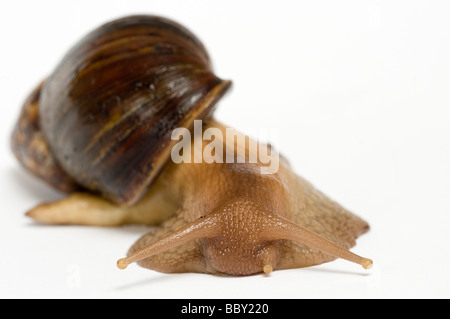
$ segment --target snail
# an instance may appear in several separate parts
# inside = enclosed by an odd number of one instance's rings
[[[144,267],[165,273],[194,272],[216,274],[247,275],[315,265],[341,258],[370,268],[373,261],[350,252],[357,237],[369,230],[368,223],[336,203],[294,172],[285,158],[280,155],[277,172],[263,173],[267,163],[250,145],[257,145],[259,150],[266,150],[273,159],[278,153],[268,145],[258,142],[238,132],[231,141],[225,137],[228,128],[212,116],[217,103],[230,87],[232,82],[217,77],[213,72],[209,55],[200,40],[183,26],[166,18],[147,15],[123,17],[102,25],[81,39],[67,54],[48,77],[42,81],[26,100],[12,135],[12,149],[19,162],[32,173],[67,195],[62,200],[40,204],[25,214],[37,221],[50,224],[71,224],[105,226],[116,226],[135,223],[157,226],[137,240],[126,256],[117,261],[117,266],[122,269],[135,262]],[[195,160],[176,163],[171,159],[180,140],[173,138],[176,128],[185,128],[187,132],[205,137],[184,144],[183,157],[192,155]],[[223,160],[226,154],[231,154],[235,162],[198,160],[198,154],[208,154]],[[215,152],[211,151],[211,132],[215,132]]]

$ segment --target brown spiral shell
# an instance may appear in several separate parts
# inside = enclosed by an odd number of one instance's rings
[[[167,160],[173,143],[170,138],[172,130],[177,127],[191,127],[194,119],[208,118],[212,113],[215,104],[230,87],[230,81],[225,81],[215,76],[212,70],[209,57],[202,43],[186,28],[170,20],[159,17],[142,15],[122,18],[103,25],[90,33],[73,47],[43,84],[40,92],[39,103],[40,127],[53,156],[64,171],[80,185],[117,203],[129,205],[134,203],[142,196]]]

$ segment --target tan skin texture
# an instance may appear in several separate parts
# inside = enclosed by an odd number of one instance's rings
[[[118,261],[119,268],[125,268],[130,263],[137,261],[141,266],[167,273],[182,272],[222,273],[234,275],[247,275],[281,269],[305,267],[333,260],[338,257],[360,264],[365,268],[370,268],[371,260],[357,256],[346,250],[355,245],[355,239],[370,228],[367,223],[328,198],[292,171],[287,163],[281,158],[278,172],[274,174],[260,175],[261,163],[234,163],[168,164],[143,199],[133,207],[121,207],[89,194],[75,193],[59,202],[40,205],[26,214],[39,221],[54,224],[79,224],[112,226],[130,223],[156,224],[162,222],[160,226],[140,238],[130,249],[127,257]],[[211,121],[203,128],[219,127],[225,137],[225,127],[217,122]],[[203,141],[204,148],[210,141]],[[246,148],[246,159],[250,156]]]

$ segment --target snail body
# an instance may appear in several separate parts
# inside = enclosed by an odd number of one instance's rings
[[[118,268],[126,268],[131,262],[138,262],[141,266],[167,273],[182,272],[223,273],[235,275],[247,275],[281,269],[304,267],[342,258],[370,268],[372,261],[349,252],[357,237],[369,229],[367,223],[318,191],[309,183],[294,173],[286,161],[280,160],[278,172],[262,174],[263,161],[248,146],[251,138],[233,141],[231,152],[245,159],[255,156],[258,161],[173,163],[168,156],[174,144],[169,135],[177,127],[192,128],[195,119],[204,120],[203,131],[213,128],[225,133],[226,127],[211,117],[216,103],[231,85],[213,74],[208,56],[201,42],[183,27],[169,20],[152,16],[132,16],[111,22],[92,32],[70,51],[52,75],[33,92],[25,103],[21,117],[13,134],[13,150],[23,165],[55,187],[70,194],[60,201],[40,204],[26,214],[39,221],[51,224],[74,224],[112,226],[134,223],[159,226],[139,239],[130,249],[127,257],[118,261]],[[200,145],[193,143],[189,149],[193,156],[199,146],[202,152],[211,144],[203,139]],[[223,139],[219,144],[227,151],[231,146]]]

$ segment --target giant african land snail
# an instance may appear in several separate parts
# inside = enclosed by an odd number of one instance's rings
[[[194,120],[204,120],[203,133],[212,127],[225,134],[226,127],[211,118],[216,103],[230,86],[230,82],[216,77],[211,69],[210,60],[202,43],[187,29],[168,19],[145,15],[127,17],[110,22],[93,31],[75,45],[51,74],[28,98],[13,134],[13,149],[20,162],[31,171],[58,189],[71,194],[60,201],[40,205],[27,213],[32,219],[51,224],[76,224],[109,226],[137,223],[160,226],[137,241],[131,248],[127,257],[119,260],[117,264],[120,269],[137,260],[143,266],[163,272],[197,272],[241,275],[314,265],[341,257],[369,268],[373,262],[346,250],[354,245],[357,237],[368,230],[368,224],[319,192],[310,184],[293,172],[284,160],[280,160],[278,172],[262,175],[260,160],[228,163],[175,163],[169,158],[175,142],[171,138],[173,130],[180,127],[192,129]],[[248,137],[243,149],[237,140],[231,144],[235,156],[247,159],[255,155],[248,146]],[[204,139],[200,145],[202,151],[209,145]],[[223,148],[231,148],[223,140]]]

